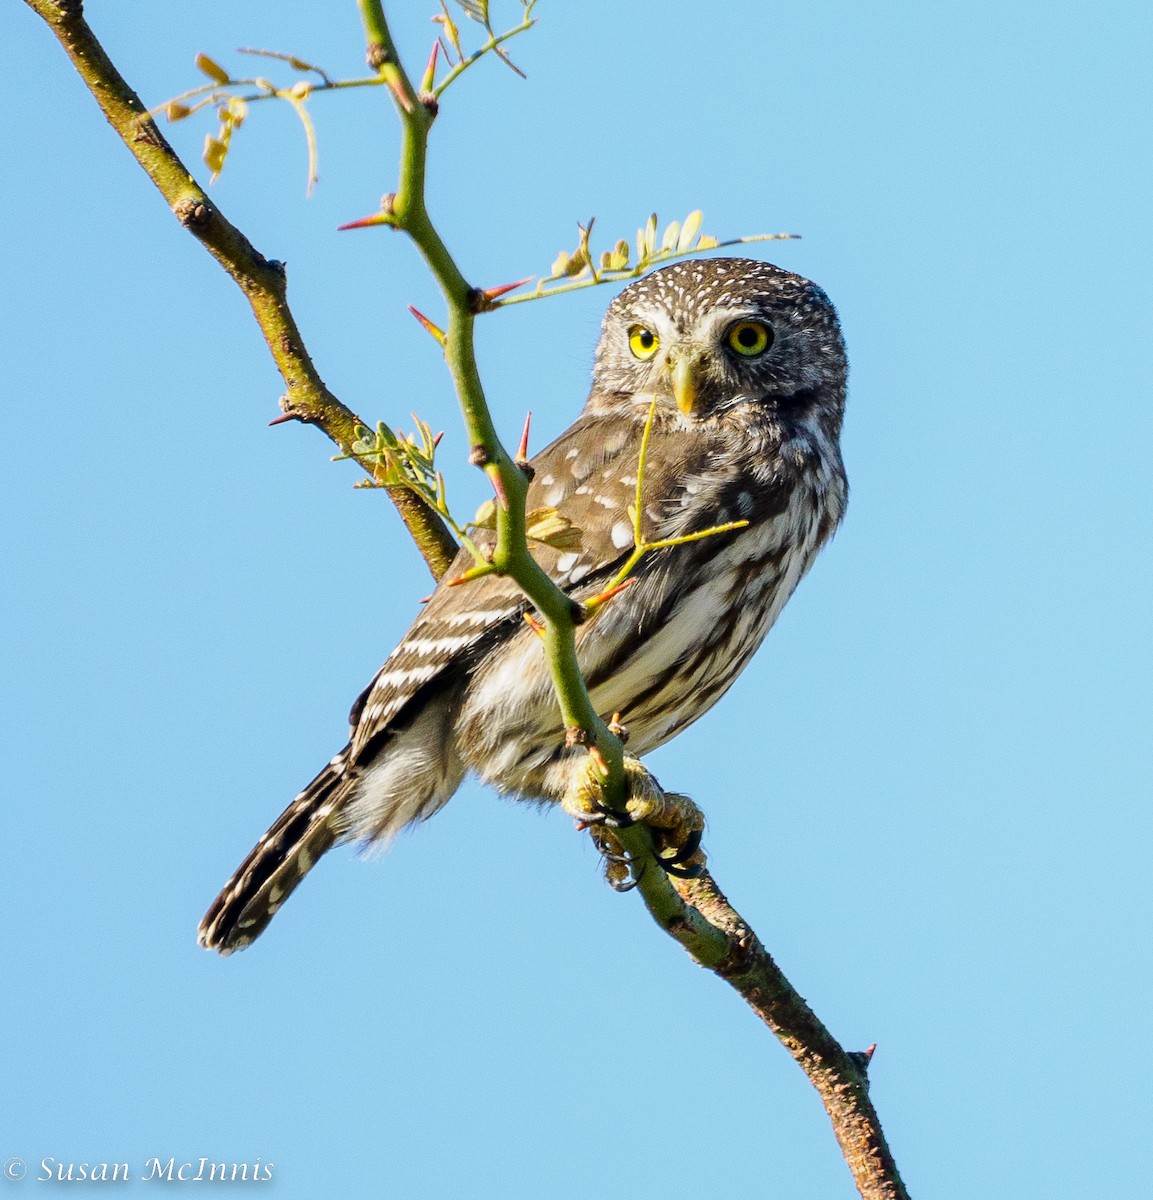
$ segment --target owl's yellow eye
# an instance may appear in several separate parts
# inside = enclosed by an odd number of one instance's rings
[[[762,323],[753,321],[741,321],[731,327],[726,336],[728,346],[734,351],[744,357],[755,357],[764,353],[773,342],[773,331],[771,327]]]
[[[628,332],[629,346],[632,353],[638,360],[646,360],[652,358],[659,346],[659,340],[656,334],[640,324],[631,326]]]

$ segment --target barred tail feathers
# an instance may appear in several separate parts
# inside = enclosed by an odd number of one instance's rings
[[[293,801],[257,843],[208,910],[198,928],[199,945],[226,955],[249,945],[261,932],[315,863],[338,839],[333,818],[348,785],[348,747],[336,756]]]
[[[227,955],[252,943],[319,858],[337,842],[353,840],[383,849],[402,828],[436,813],[458,789],[465,772],[452,727],[459,700],[454,689],[429,698],[403,726],[387,726],[363,746],[352,743],[335,756],[285,810],[249,854],[201,920],[198,937],[200,945]]]

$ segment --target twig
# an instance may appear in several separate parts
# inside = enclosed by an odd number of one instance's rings
[[[287,389],[280,402],[283,413],[303,422],[316,425],[344,452],[348,452],[366,425],[327,389],[312,362],[286,300],[286,275],[284,265],[261,255],[200,188],[140,100],[115,67],[85,21],[79,4],[66,0],[25,0],[29,7],[47,22],[100,106],[106,118],[166,200],[178,220],[216,259],[244,292]],[[455,556],[456,544],[440,519],[408,489],[394,488],[388,493],[437,579]],[[372,467],[361,463],[371,476]]]

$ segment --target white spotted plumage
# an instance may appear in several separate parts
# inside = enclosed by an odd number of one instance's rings
[[[845,392],[845,356],[835,312],[819,288],[796,275],[745,259],[677,263],[626,288],[607,309],[597,350],[592,391],[580,419],[535,459],[528,508],[557,507],[576,539],[561,549],[531,543],[543,568],[578,601],[604,589],[632,552],[640,441],[655,396],[640,518],[646,541],[663,541],[742,519],[748,527],[651,552],[636,566],[632,585],[577,629],[578,655],[594,705],[606,717],[619,712],[630,732],[629,750],[642,755],[675,735],[714,705],[750,658],[843,515],[848,492],[838,446]],[[556,801],[565,790],[577,749],[568,749],[541,644],[521,618],[527,604],[513,583],[498,575],[458,587],[440,586],[350,713],[351,739],[260,840],[202,920],[200,942],[227,954],[253,940],[317,859],[335,842],[349,839],[382,846],[401,828],[438,810],[470,770],[503,792],[527,800]],[[749,357],[726,339],[740,321],[767,327],[766,347]],[[693,387],[689,412],[674,404],[673,365],[687,358]],[[658,349],[642,358],[630,349],[630,329],[649,329]],[[464,554],[448,575],[470,564]]]

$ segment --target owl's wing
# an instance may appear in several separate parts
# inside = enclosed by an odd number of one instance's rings
[[[622,531],[628,524],[626,506],[633,498],[639,432],[631,420],[582,417],[530,462],[534,472],[526,503],[531,526],[546,536],[562,525],[565,534],[551,542],[530,541],[530,549],[544,570],[563,587],[570,588],[583,579],[599,578],[632,547],[631,527],[626,541]],[[361,761],[372,755],[371,742],[388,728],[418,694],[458,676],[487,646],[517,626],[529,604],[517,585],[505,576],[491,575],[453,588],[447,584],[474,564],[471,554],[463,547],[417,619],[354,705],[350,717],[353,759]],[[597,503],[588,481],[610,477],[616,480],[611,511],[607,494]],[[482,548],[492,544],[493,535],[480,529],[474,539]],[[613,543],[614,519],[626,523],[616,534],[620,547]],[[619,481],[633,473],[631,489]]]
[[[596,594],[619,571],[635,546],[629,508],[634,503],[643,417],[585,415],[532,460],[533,474],[526,505],[530,527],[545,536],[563,523],[563,534],[546,542],[530,540],[530,551],[553,581],[579,599]],[[490,645],[518,629],[528,602],[513,580],[493,574],[454,588],[442,581],[415,622],[354,706],[350,716],[353,761],[363,761],[372,756],[374,740],[383,735],[415,697],[457,679]],[[643,484],[644,529],[650,540],[684,534],[738,517],[737,466],[728,471],[714,436],[659,424],[651,430]],[[756,499],[757,512],[741,511],[738,515],[762,518],[783,503],[784,489],[761,488]],[[647,557],[637,569],[638,580],[651,571],[670,569],[666,552]],[[461,550],[444,580],[454,579],[474,563],[468,550]],[[483,545],[492,537],[481,531],[475,539]]]

